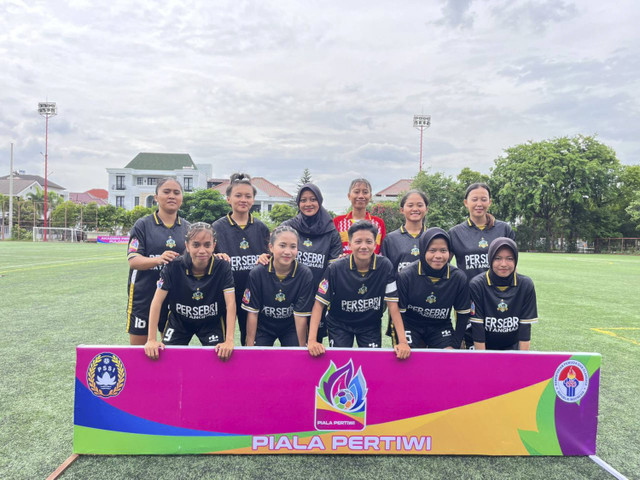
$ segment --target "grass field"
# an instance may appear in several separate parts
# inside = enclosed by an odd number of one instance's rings
[[[127,264],[123,245],[59,244],[0,242],[0,287],[2,307],[0,345],[0,479],[45,478],[72,453],[72,443],[75,346],[79,344],[126,344],[125,319]],[[640,310],[640,257],[595,255],[521,254],[519,271],[532,277],[537,289],[540,323],[533,328],[532,349],[543,351],[571,351],[600,352],[603,358],[597,455],[629,478],[640,478]],[[321,456],[125,456],[111,457],[81,456],[65,473],[63,478],[265,478],[372,478],[385,477],[408,478],[612,478],[588,458],[425,457]]]

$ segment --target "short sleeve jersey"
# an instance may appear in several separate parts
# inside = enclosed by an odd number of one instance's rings
[[[374,254],[369,269],[363,276],[357,269],[352,254],[329,265],[322,280],[319,284],[315,299],[328,306],[328,322],[344,324],[352,328],[370,328],[381,323],[384,301],[397,302],[398,296],[395,278],[395,272],[391,263],[387,258]]]
[[[335,229],[330,232],[320,235],[311,236],[299,234],[297,261],[302,264],[310,268],[313,275],[314,292],[317,287],[324,273],[330,262],[335,261],[342,253],[342,244],[338,233]],[[289,225],[288,221],[284,221],[282,225]]]
[[[292,271],[281,281],[277,276],[271,260],[268,265],[259,265],[251,271],[242,300],[242,308],[249,312],[258,313],[258,322],[265,322],[272,325],[279,325],[294,320],[294,315],[310,317],[314,299],[315,289],[312,282],[313,275],[309,268],[295,261]]]
[[[389,233],[383,240],[381,248],[381,254],[386,257],[392,262],[394,269],[399,272],[400,270],[419,259],[420,254],[419,249],[419,241],[425,230],[423,227],[419,234],[415,237],[411,234],[402,225],[400,228]]]
[[[459,314],[468,314],[470,310],[470,300],[468,284],[465,273],[453,266],[447,264],[447,273],[435,283],[425,273],[420,262],[415,262],[402,270],[398,275],[397,281],[399,300],[399,307],[403,318],[416,325],[428,323],[435,325],[450,323],[451,312],[452,308]]]
[[[519,338],[518,331],[521,325],[536,323],[538,319],[536,297],[533,281],[529,277],[515,273],[513,284],[504,291],[493,285],[487,272],[475,276],[470,283],[470,293],[472,302],[470,322],[477,324],[484,324],[486,344],[486,349],[501,349],[506,348],[518,342]]]
[[[493,227],[480,230],[468,217],[465,221],[453,227],[449,232],[451,243],[451,250],[456,259],[456,266],[467,274],[467,278],[470,280],[477,275],[484,272],[489,269],[488,256],[488,247],[493,240],[500,237],[507,237],[515,240],[515,235],[509,224],[495,219]]]
[[[140,255],[151,258],[161,256],[163,252],[170,250],[182,254],[185,249],[185,240],[189,225],[189,223],[178,216],[173,226],[167,227],[158,216],[156,212],[148,216],[138,219],[131,230],[127,253],[127,259]],[[148,319],[151,302],[156,289],[156,284],[163,266],[158,266],[148,270],[142,270],[130,269],[128,281],[128,302],[127,313],[129,318],[133,315],[141,318]]]
[[[180,257],[169,264],[163,269],[156,287],[168,292],[167,297],[169,304],[170,315],[187,324],[201,324],[207,322],[216,322],[222,319],[225,311],[224,292],[234,292],[234,285],[231,270],[228,262],[212,257],[204,275],[199,278],[194,276],[190,262],[184,257]]]
[[[352,253],[349,247],[348,230],[354,222],[351,211],[347,215],[337,216],[333,220],[341,240],[343,248],[343,253],[349,254]],[[376,239],[376,244],[375,253],[379,255],[382,242],[386,234],[386,229],[384,221],[380,217],[374,216],[367,212],[365,219],[378,228],[378,233]]]
[[[269,231],[266,225],[251,215],[246,226],[242,229],[231,217],[231,213],[215,221],[212,226],[217,235],[217,241],[214,253],[226,253],[230,258],[230,263],[236,288],[236,298],[243,294],[248,279],[249,273],[255,266],[260,255],[268,252]]]

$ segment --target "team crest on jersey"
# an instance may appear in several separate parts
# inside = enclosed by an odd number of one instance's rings
[[[358,289],[358,294],[362,295],[366,294],[367,290],[367,288],[365,284],[363,283],[359,290]]]
[[[506,302],[503,302],[505,301],[501,299],[500,303],[497,306],[498,311],[502,312],[506,312],[508,310],[508,306]]]
[[[176,244],[175,240],[170,236],[169,237],[166,242],[166,244],[165,244],[167,248],[171,248],[171,249],[175,248]]]
[[[203,293],[198,289],[193,293],[192,298],[194,300],[199,301],[203,299],[204,297]]]
[[[489,245],[489,243],[482,237],[478,244],[479,247],[482,248],[487,248]]]
[[[412,256],[418,256],[419,254],[419,248],[415,245],[414,245],[410,252]]]
[[[570,403],[576,403],[586,394],[589,384],[589,376],[588,371],[582,363],[576,360],[567,360],[559,365],[556,370],[553,378],[554,388],[558,397],[565,402]]]
[[[437,300],[436,295],[435,297],[434,292],[430,292],[432,293],[426,298],[427,303],[432,304],[436,302]]]
[[[244,250],[248,249],[249,247],[249,242],[245,239],[247,238],[243,238],[239,245],[240,248]]]
[[[90,363],[87,372],[87,384],[90,390],[95,396],[103,398],[114,397],[120,394],[124,388],[126,377],[126,371],[123,362],[116,354],[105,352],[95,356]]]
[[[328,279],[323,279],[319,285],[318,292],[322,294],[326,294],[328,290],[329,286],[329,284]]]
[[[314,244],[312,242],[308,237],[303,243],[304,246],[306,247],[310,247]]]
[[[251,294],[249,288],[245,289],[242,300],[243,303],[248,305],[250,302]]]
[[[284,302],[286,299],[285,294],[284,294],[281,289],[275,296],[275,300],[279,302]]]
[[[316,389],[315,414],[315,428],[320,431],[331,430],[362,430],[366,427],[367,387],[361,366],[354,375],[355,368],[351,359],[346,364],[338,368],[332,361],[320,380]]]
[[[137,251],[139,247],[139,242],[137,238],[133,238],[129,244],[128,253],[132,253],[137,252]]]

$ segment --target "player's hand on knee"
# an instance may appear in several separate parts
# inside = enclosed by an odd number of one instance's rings
[[[232,341],[225,341],[225,342],[217,344],[215,347],[219,359],[223,361],[227,361],[231,356],[232,352],[234,348],[234,345]]]
[[[406,343],[399,343],[394,346],[394,350],[398,359],[402,359],[401,360],[409,358],[410,354],[411,354],[411,350],[408,344]]]
[[[147,357],[151,359],[155,360],[159,358],[159,350],[166,348],[164,344],[155,340],[148,340],[144,346],[144,350]]]
[[[325,353],[325,349],[324,345],[316,341],[312,341],[308,342],[308,349],[310,354],[315,357],[321,355]]]

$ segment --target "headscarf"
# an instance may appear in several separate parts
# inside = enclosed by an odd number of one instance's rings
[[[498,237],[491,242],[488,250],[489,272],[489,277],[492,283],[497,286],[512,286],[514,277],[515,270],[507,277],[501,277],[494,272],[492,267],[494,258],[499,250],[503,247],[508,247],[513,253],[515,262],[515,266],[517,266],[518,258],[518,251],[516,243],[512,239],[505,237]]]
[[[450,243],[450,236],[443,230],[437,227],[433,227],[426,230],[420,239],[419,245],[421,268],[428,276],[440,278],[446,275],[448,266],[448,261],[440,270],[436,270],[429,266],[426,260],[425,256],[431,242],[436,238],[444,238],[447,244],[448,249],[451,250]]]
[[[299,191],[296,198],[296,203],[300,212],[292,219],[284,223],[295,229],[300,235],[311,236],[317,236],[336,230],[331,216],[322,205],[323,201],[322,195],[318,187],[310,182],[302,186]],[[305,190],[311,191],[315,196],[319,204],[319,209],[317,213],[311,216],[305,216],[300,210],[300,200],[302,195]]]

